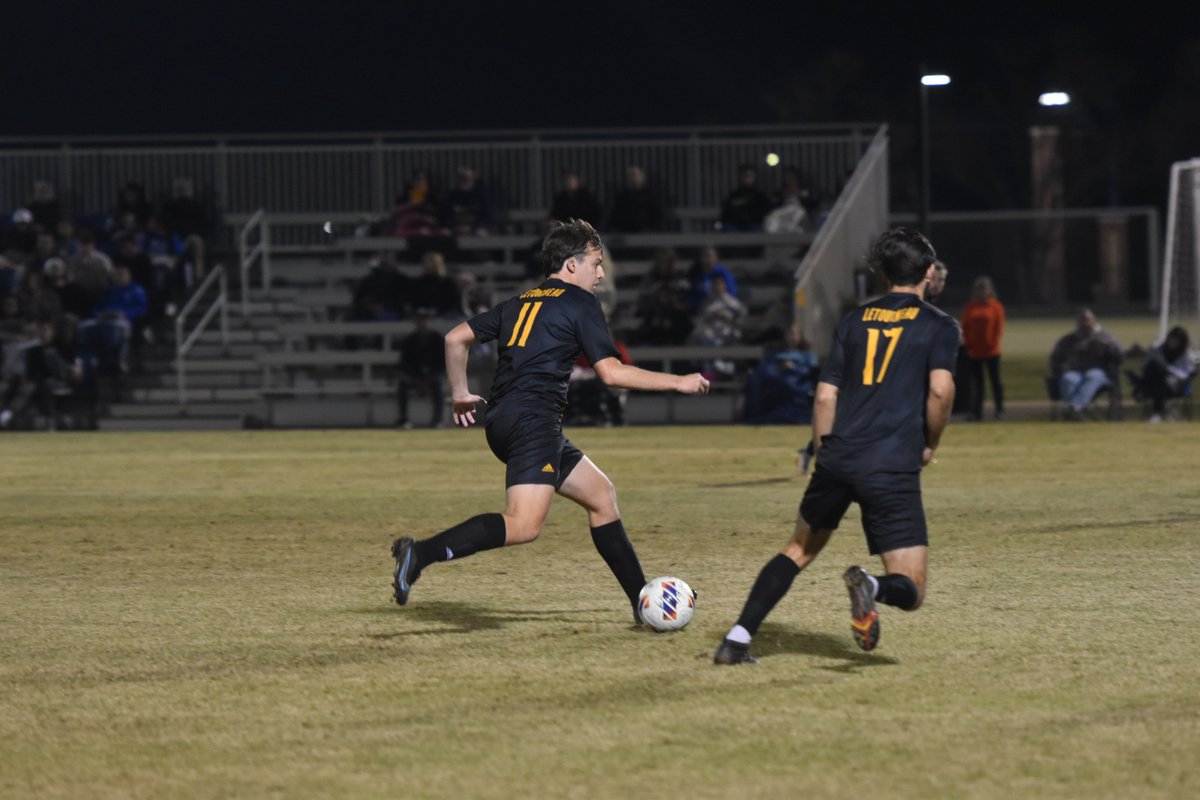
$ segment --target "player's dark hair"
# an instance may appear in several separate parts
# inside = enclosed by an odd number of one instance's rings
[[[602,246],[599,234],[591,224],[583,220],[571,219],[565,222],[557,222],[545,238],[542,247],[542,263],[545,276],[549,276],[559,271],[566,259],[583,257],[591,246],[599,250]]]
[[[915,286],[921,283],[930,265],[936,261],[936,254],[932,245],[924,235],[912,228],[898,227],[882,233],[872,244],[868,256],[868,266],[874,272],[883,276],[892,286]]]

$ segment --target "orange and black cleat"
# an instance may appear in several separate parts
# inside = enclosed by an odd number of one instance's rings
[[[880,625],[877,612],[875,608],[873,583],[865,570],[858,566],[851,566],[843,575],[850,596],[852,617],[851,624],[853,635],[859,647],[865,651],[873,650],[877,646],[880,635]]]

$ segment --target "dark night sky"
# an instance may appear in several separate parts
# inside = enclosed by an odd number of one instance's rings
[[[971,9],[932,17],[891,5],[863,3],[707,4],[672,2],[594,2],[590,4],[345,2],[315,3],[135,2],[98,4],[50,2],[6,10],[5,116],[0,135],[469,129],[793,122],[884,121],[892,124],[895,151],[912,150],[918,64],[954,75],[954,83],[934,98],[934,145],[952,152],[941,160],[948,180],[997,148],[1011,147],[1037,118],[1036,94],[1047,88],[1067,88],[1078,100],[1064,119],[1077,127],[1081,151],[1106,165],[1088,184],[1126,185],[1132,149],[1150,150],[1140,158],[1158,165],[1200,153],[1200,35],[1174,15],[1123,20],[1100,15],[1093,3],[1078,17],[1048,2],[997,4],[990,14]]]

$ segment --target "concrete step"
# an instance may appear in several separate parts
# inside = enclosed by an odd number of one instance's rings
[[[274,330],[268,330],[249,328],[235,328],[232,324],[229,333],[229,343],[243,344],[258,343],[277,343],[281,341],[279,334]],[[197,344],[218,344],[223,341],[219,330],[213,330],[202,333],[197,339]]]
[[[171,420],[181,417],[193,419],[216,419],[235,418],[239,420],[245,415],[259,413],[260,407],[259,402],[203,403],[189,401],[188,407],[182,410],[173,402],[156,402],[116,403],[109,406],[106,417],[110,419],[150,419],[155,418]]]
[[[189,390],[200,388],[248,388],[261,386],[262,381],[261,373],[242,372],[224,373],[203,373],[187,372],[186,377],[186,384]],[[175,372],[142,373],[131,379],[129,385],[137,389],[168,388],[174,389],[176,382]]]
[[[253,358],[225,358],[221,357],[203,358],[193,358],[189,356],[185,360],[185,372],[189,375],[214,372],[219,373],[258,372],[260,369]],[[142,372],[148,374],[169,373],[173,375],[176,368],[174,359],[167,361],[158,359],[143,360]]]
[[[187,390],[188,403],[229,402],[245,402],[258,401],[260,394],[260,390],[256,383],[253,387],[227,387],[195,386],[190,381]],[[142,403],[148,402],[173,403],[177,401],[177,390],[173,383],[169,386],[145,387],[132,389],[132,397],[135,402]]]
[[[98,421],[98,430],[127,432],[144,431],[195,431],[240,430],[244,427],[240,418],[206,418],[176,417],[174,418],[104,418]]]

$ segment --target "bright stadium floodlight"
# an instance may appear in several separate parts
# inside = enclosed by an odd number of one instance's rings
[[[920,164],[919,168],[920,178],[918,218],[918,227],[923,233],[928,233],[928,220],[930,209],[930,181],[929,130],[928,87],[942,87],[951,84],[951,76],[941,73],[925,73],[922,67],[920,80],[918,130]]]
[[[781,160],[778,154],[771,152],[766,155],[765,160],[766,164],[771,167],[775,167],[779,165]]]
[[[1049,91],[1041,94],[1038,99],[1040,105],[1048,107],[1069,105],[1071,101],[1070,95],[1066,92],[1062,91]]]
[[[950,76],[945,74],[929,74],[921,76],[921,83],[925,86],[943,86],[948,85],[952,82]]]

